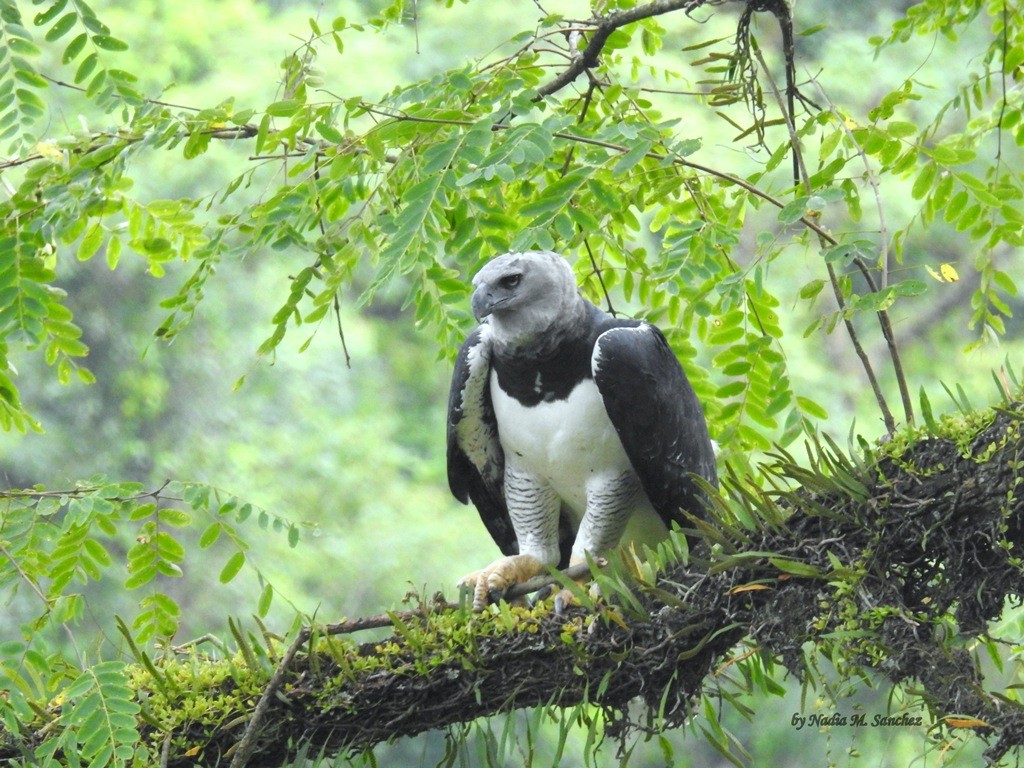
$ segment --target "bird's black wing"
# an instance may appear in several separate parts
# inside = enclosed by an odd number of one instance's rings
[[[491,333],[488,325],[480,325],[464,342],[457,356],[450,391],[447,424],[447,465],[449,486],[454,496],[464,503],[473,502],[489,532],[503,554],[512,555],[518,553],[518,545],[505,502],[503,490],[504,474],[504,455],[499,441],[497,423],[491,400],[490,385],[491,359]]]
[[[610,419],[652,505],[667,525],[684,522],[683,512],[702,516],[704,512],[704,495],[692,478],[694,474],[717,486],[717,479],[714,452],[700,404],[682,368],[663,335],[656,327],[641,323],[610,328],[597,338],[592,363],[594,377]]]

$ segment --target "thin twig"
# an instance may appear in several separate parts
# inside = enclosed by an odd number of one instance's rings
[[[559,91],[574,81],[580,74],[598,64],[600,55],[609,38],[617,29],[646,19],[684,9],[688,13],[712,0],[655,0],[649,3],[621,11],[615,11],[593,20],[594,25],[589,42],[572,61],[569,66],[550,82],[538,88],[534,101],[539,101]]]
[[[610,295],[604,280],[602,271],[598,265],[588,238],[584,237],[583,242],[593,269],[595,275],[596,275],[606,302],[609,314],[616,318],[617,313],[613,306]]]
[[[351,369],[351,358],[346,342],[340,310],[340,300],[336,291],[333,298],[333,311],[347,369]],[[326,226],[324,220],[324,213],[322,200],[318,190],[314,197],[314,208],[316,215],[317,225],[322,238],[326,238]],[[320,169],[320,152],[314,156],[314,181],[319,182],[321,178]]]
[[[351,370],[351,356],[347,344],[341,317],[339,293],[336,292],[333,299],[333,313],[335,317],[337,330],[345,360],[346,367]]]
[[[833,115],[862,159],[869,184],[872,188],[875,198],[879,221],[880,254],[879,259],[881,270],[880,286],[876,284],[869,270],[861,257],[857,256],[854,261],[866,279],[872,293],[888,285],[889,236],[877,177],[872,171],[866,154],[827,95],[816,80],[812,80],[827,103]],[[911,426],[914,422],[913,406],[889,314],[885,309],[877,313],[882,333],[893,365],[894,373],[900,393],[906,421]]]
[[[873,367],[853,324],[853,319],[847,316],[846,303],[834,265],[826,262],[825,267],[828,273],[828,281],[843,318],[843,324],[870,385],[874,398],[878,403],[887,432],[891,434],[896,431],[896,423]],[[785,125],[790,135],[790,143],[794,158],[793,167],[798,176],[797,184],[802,180],[807,194],[811,195],[811,183],[800,147],[800,137],[798,136],[795,116],[786,109],[782,97],[760,50],[756,54],[777,104],[785,119]],[[885,309],[877,313],[881,324]],[[824,247],[824,242],[819,239],[820,246]],[[883,324],[883,336],[885,336],[885,328]]]
[[[309,639],[312,633],[309,628],[302,628],[292,645],[285,654],[267,685],[252,715],[240,741],[235,746],[230,768],[244,768],[247,764],[255,749],[258,732],[272,699],[281,685],[287,670],[298,651]]]
[[[577,224],[577,231],[583,234],[583,243],[594,271],[597,277],[606,301],[609,312],[613,317],[617,314],[612,304],[611,298],[604,281],[602,273],[598,265],[588,238],[583,232],[582,225]],[[577,121],[577,125],[583,125],[593,101],[593,94],[602,87],[601,83],[587,70],[589,81],[587,90],[583,97],[582,106]],[[561,170],[561,176],[565,176],[568,172],[575,153],[575,145],[571,145]]]
[[[6,557],[22,579],[44,604],[48,613],[53,607],[53,601],[45,595],[37,583],[24,570],[19,562],[1,541],[0,544],[0,553]]]
[[[878,287],[885,288],[888,284],[889,237],[878,179],[863,148],[855,139],[852,132],[838,111],[835,105],[815,77],[811,76],[810,80],[815,86],[847,138],[861,159],[864,166],[867,180],[872,190],[879,219],[880,252],[879,259],[881,273],[880,286],[871,288],[876,291]]]
[[[147,138],[150,134],[129,135],[100,132],[88,137],[98,143],[77,147],[65,148],[73,154],[88,155],[110,145],[115,142],[122,142],[125,147],[136,144]],[[210,128],[204,129],[200,132],[208,135],[212,138],[220,140],[231,140],[254,137],[258,131],[258,126],[248,124],[230,129],[220,128],[214,129]],[[24,156],[0,162],[0,171],[24,165],[48,158],[42,152],[36,152]],[[177,138],[185,138],[196,132],[184,131],[179,134]]]
[[[783,108],[781,95],[759,49],[757,55],[780,110],[785,114],[786,126],[790,132],[790,140],[794,154],[794,168],[800,170],[807,193],[811,193],[810,177],[804,164],[797,133],[796,118],[793,112],[793,98],[796,92],[796,84],[792,82],[790,69],[786,68],[786,92],[790,106],[787,110]],[[888,310],[882,309],[876,312],[893,366],[893,371],[903,407],[903,416],[907,424],[913,424],[913,406],[903,366]],[[879,291],[879,287],[863,259],[857,255],[853,262],[863,275],[869,290],[873,293]],[[888,277],[888,234],[884,227],[886,221],[883,217],[881,229],[883,261],[883,288]],[[876,388],[873,371],[867,371],[870,363],[859,342],[854,341],[854,349],[860,349],[861,359],[878,399],[881,395],[881,389]],[[886,429],[891,435],[896,426],[888,406],[881,398],[879,402],[886,424]],[[853,325],[844,316],[844,322],[851,337],[855,332]],[[839,285],[828,275],[834,288]],[[781,25],[783,17],[778,16]],[[880,200],[879,205],[880,214],[882,209]],[[840,301],[840,309],[844,304]]]
[[[184,110],[191,112],[197,112],[201,111],[199,108],[160,100],[147,98],[143,101],[148,104]],[[87,88],[70,83],[61,80],[45,74],[40,74],[44,79],[56,86],[85,93]]]
[[[169,764],[169,756],[172,739],[172,732],[168,732],[162,743],[160,753],[160,768],[166,768]]]
[[[1004,1],[1002,5],[1001,65],[1000,69],[1001,83],[1001,99],[999,115],[996,127],[997,143],[995,159],[995,168],[992,177],[998,180],[1003,151],[1003,128],[1007,106],[1007,82],[1006,61],[1008,46],[1008,33],[1009,19],[1008,2]]]
[[[581,125],[585,119],[593,100],[593,95],[598,87],[596,80],[591,78],[588,85],[588,88],[582,98],[582,104],[579,116],[576,121],[576,125]],[[570,146],[559,174],[562,178],[568,173],[575,153],[575,146]]]

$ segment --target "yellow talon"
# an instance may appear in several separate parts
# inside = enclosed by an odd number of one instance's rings
[[[531,555],[514,555],[497,559],[484,568],[466,575],[458,583],[459,587],[473,588],[473,609],[478,612],[483,611],[489,603],[498,600],[513,585],[524,582],[544,571],[545,567],[541,561]]]

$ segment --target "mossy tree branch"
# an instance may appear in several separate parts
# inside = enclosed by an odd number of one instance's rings
[[[1024,595],[1024,576],[1018,556],[1024,530],[1022,404],[1013,404],[898,438],[854,464],[831,445],[813,448],[811,468],[800,468],[787,455],[778,456],[766,476],[800,488],[766,493],[733,486],[713,525],[702,526],[706,540],[715,542],[713,556],[695,554],[689,567],[667,566],[655,577],[641,566],[627,596],[609,581],[612,607],[573,610],[564,616],[507,606],[482,616],[424,605],[421,618],[395,616],[395,636],[388,642],[360,646],[316,630],[286,664],[247,647],[235,659],[214,661],[193,655],[182,661],[140,665],[133,677],[142,711],[139,730],[167,766],[229,764],[262,692],[275,671],[278,679],[260,726],[251,732],[253,750],[245,766],[279,766],[302,744],[327,753],[368,749],[381,742],[524,707],[598,704],[616,723],[629,726],[625,705],[639,699],[659,729],[684,723],[711,670],[746,636],[797,675],[807,674],[807,646],[843,659],[851,671],[872,669],[895,684],[912,683],[936,717],[970,717],[993,759],[1024,743],[1024,709],[984,685],[977,661],[962,640],[982,634],[1007,601]],[[1,734],[0,760],[26,753],[47,725],[44,715],[19,735]]]

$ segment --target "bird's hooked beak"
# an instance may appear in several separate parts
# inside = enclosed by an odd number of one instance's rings
[[[485,284],[481,284],[474,290],[471,300],[471,309],[475,318],[480,321],[492,313],[495,308],[501,304],[504,300],[495,298],[490,287]]]

